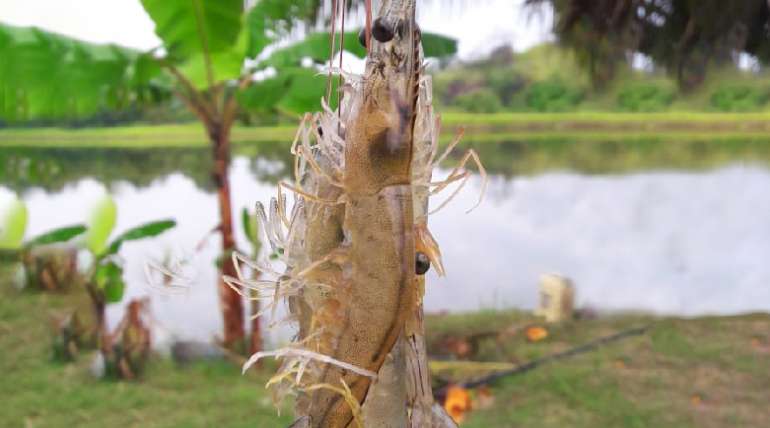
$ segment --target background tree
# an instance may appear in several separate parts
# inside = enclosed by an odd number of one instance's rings
[[[588,68],[594,82],[598,85],[612,75],[615,66],[631,53],[641,53],[650,57],[656,65],[662,66],[676,78],[683,89],[693,88],[702,82],[709,66],[720,66],[735,60],[737,54],[747,53],[756,57],[764,64],[769,60],[768,20],[770,11],[766,0],[749,0],[730,2],[715,0],[526,0],[529,6],[548,4],[553,7],[555,18],[554,30],[561,43],[575,50]]]
[[[34,28],[21,28],[0,24],[0,119],[0,123],[19,124],[34,124],[67,123],[85,125],[98,118],[101,123],[109,123],[125,118],[136,118],[136,112],[142,108],[163,101],[166,93],[153,79],[153,69],[158,67],[137,51],[113,45],[98,45],[80,41]]]

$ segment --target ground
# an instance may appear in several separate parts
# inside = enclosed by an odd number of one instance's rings
[[[4,283],[0,285],[0,417],[0,427],[117,427],[130,426],[153,427],[262,427],[287,426],[291,421],[289,407],[279,418],[263,387],[268,375],[266,371],[242,377],[239,367],[224,362],[201,364],[180,368],[163,359],[155,358],[141,381],[123,382],[96,380],[88,374],[88,358],[82,358],[74,364],[57,363],[51,360],[50,316],[71,303],[71,296],[19,293]]]
[[[626,339],[582,355],[548,364],[524,374],[510,377],[491,385],[491,399],[469,412],[462,427],[755,427],[770,426],[767,404],[770,400],[770,315],[679,319],[624,315],[546,326],[550,335],[540,343],[527,343],[520,328],[538,320],[520,312],[483,312],[471,314],[432,316],[428,319],[432,352],[444,358],[452,358],[452,343],[467,341],[471,346],[464,357],[477,361],[526,362],[636,325],[655,323],[647,334]],[[156,357],[142,380],[129,382],[95,380],[87,374],[87,357],[73,364],[54,363],[50,356],[50,315],[71,304],[71,297],[18,291],[3,283],[0,288],[0,397],[0,426],[65,427],[141,426],[146,427],[249,426],[262,427],[287,426],[291,419],[288,405],[279,418],[263,386],[271,368],[241,377],[239,367],[224,362],[205,363],[183,368]],[[440,379],[470,376],[465,372],[438,372]]]
[[[530,372],[500,381],[491,387],[494,403],[490,408],[469,412],[465,427],[770,427],[770,414],[767,410],[770,394],[770,315],[755,314],[732,317],[710,317],[693,319],[657,318],[625,315],[571,322],[556,326],[546,326],[550,333],[548,339],[535,344],[527,343],[520,333],[504,339],[491,338],[479,340],[476,360],[524,362],[629,328],[653,323],[648,334],[629,338],[588,353],[540,367]],[[479,332],[499,331],[529,324],[533,319],[514,314],[487,313],[433,318],[433,343],[446,342],[447,336],[479,336]]]

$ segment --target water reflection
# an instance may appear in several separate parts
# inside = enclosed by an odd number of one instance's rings
[[[558,272],[574,279],[578,288],[578,303],[605,309],[638,309],[673,314],[729,313],[770,310],[770,226],[764,213],[770,213],[770,172],[763,168],[747,166],[730,166],[702,173],[660,171],[621,175],[591,176],[562,172],[492,182],[492,199],[471,215],[462,215],[460,207],[473,204],[473,195],[466,193],[457,200],[451,210],[432,218],[432,227],[441,243],[449,273],[446,279],[433,279],[425,302],[429,308],[459,310],[483,307],[533,307],[536,302],[535,285],[541,273]]]
[[[431,219],[432,230],[442,246],[449,277],[439,279],[430,273],[426,304],[428,310],[470,310],[488,307],[534,307],[537,279],[542,273],[557,272],[573,278],[578,288],[578,303],[604,309],[636,309],[688,315],[770,310],[770,223],[766,220],[770,209],[769,147],[748,142],[709,146],[698,143],[635,143],[626,147],[613,143],[558,143],[542,146],[519,143],[487,143],[475,145],[492,173],[488,200],[472,214],[464,214],[477,198],[478,181],[474,181],[450,206]],[[103,151],[4,149],[0,151],[3,186],[21,193],[30,211],[28,237],[56,226],[83,221],[86,207],[107,187],[114,193],[119,213],[116,231],[157,218],[176,217],[179,227],[153,240],[127,243],[123,249],[130,296],[149,294],[143,270],[147,262],[171,258],[185,262],[191,282],[188,292],[181,296],[153,293],[153,310],[160,325],[176,337],[208,339],[221,330],[216,298],[214,261],[219,247],[218,236],[211,237],[198,251],[194,250],[218,221],[215,195],[210,191],[208,153],[203,150]],[[292,162],[284,144],[240,147],[231,171],[235,210],[275,195],[275,181],[289,174]],[[249,247],[238,224],[236,237],[241,248]],[[109,309],[110,319],[118,319],[120,306]]]
[[[628,141],[598,140],[579,141],[560,138],[551,138],[532,141],[508,140],[497,142],[482,142],[469,139],[464,148],[472,148],[478,152],[489,172],[508,178],[524,175],[534,175],[556,170],[566,170],[588,174],[627,173],[642,171],[667,169],[702,171],[733,163],[746,163],[770,165],[770,141],[764,138],[715,140],[669,141],[663,138],[643,138]],[[108,186],[118,182],[127,182],[139,187],[151,186],[155,180],[179,172],[190,178],[199,189],[213,191],[210,176],[211,160],[207,148],[167,148],[147,150],[133,149],[111,149],[33,148],[20,146],[0,148],[0,184],[19,193],[31,188],[42,188],[48,191],[58,191],[68,184],[90,177]],[[249,159],[249,169],[259,181],[273,183],[284,177],[291,171],[293,159],[285,142],[236,145],[236,155]],[[463,152],[460,148],[449,158],[449,162],[459,159]]]
[[[212,160],[207,148],[164,148],[147,150],[135,149],[114,149],[92,148],[86,149],[66,148],[8,147],[0,149],[0,184],[16,192],[22,192],[28,189],[41,188],[50,192],[60,191],[66,186],[87,178],[91,178],[109,187],[119,183],[129,183],[140,188],[151,186],[157,180],[179,172],[192,180],[198,189],[209,191],[215,190],[210,175]],[[261,181],[274,183],[285,175],[292,158],[285,143],[266,143],[258,145],[245,145],[237,147],[241,156],[250,159],[250,169],[255,177]]]

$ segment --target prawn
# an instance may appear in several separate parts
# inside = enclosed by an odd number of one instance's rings
[[[285,297],[288,302],[290,318],[298,324],[297,340],[289,350],[256,353],[244,367],[265,356],[283,357],[283,365],[270,382],[277,400],[294,390],[299,392],[296,409],[305,425],[315,427],[363,426],[361,406],[389,354],[400,339],[411,338],[411,354],[424,354],[424,344],[417,343],[414,329],[421,329],[421,305],[424,286],[422,275],[431,263],[443,275],[439,248],[427,228],[428,198],[456,181],[464,184],[470,175],[464,164],[473,159],[486,176],[477,156],[471,151],[443,182],[431,182],[433,166],[445,158],[458,139],[437,159],[439,120],[434,118],[431,105],[429,77],[423,76],[421,34],[415,20],[415,0],[385,0],[366,40],[368,50],[365,74],[361,78],[336,69],[346,83],[340,88],[345,97],[336,113],[323,102],[324,112],[304,116],[291,150],[295,157],[295,183],[280,185],[278,196],[271,201],[269,213],[258,203],[257,212],[271,247],[287,267],[282,274],[263,263],[253,263],[234,255],[237,267],[241,261],[262,272],[274,272],[277,281],[255,281],[242,277],[225,279],[233,288],[258,290],[256,299],[273,300],[266,310]],[[287,215],[282,187],[295,193],[295,203],[291,215]]]

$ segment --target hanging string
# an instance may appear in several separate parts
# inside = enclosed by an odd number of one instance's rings
[[[344,39],[345,41],[345,21],[347,5],[345,0],[342,0],[342,7],[341,32],[341,36],[339,53],[340,57],[339,62],[339,68],[341,72],[343,65]],[[338,89],[342,87],[342,73],[339,73],[338,78],[338,88],[337,92],[338,98],[338,116],[341,116],[342,92]]]
[[[329,49],[330,50],[329,65],[330,65],[327,78],[327,82],[326,93],[324,99],[327,104],[330,102],[332,86],[332,73],[331,66],[333,62],[335,48],[336,30],[336,25],[338,9],[338,4],[337,0],[332,0],[332,14],[330,34]]]

